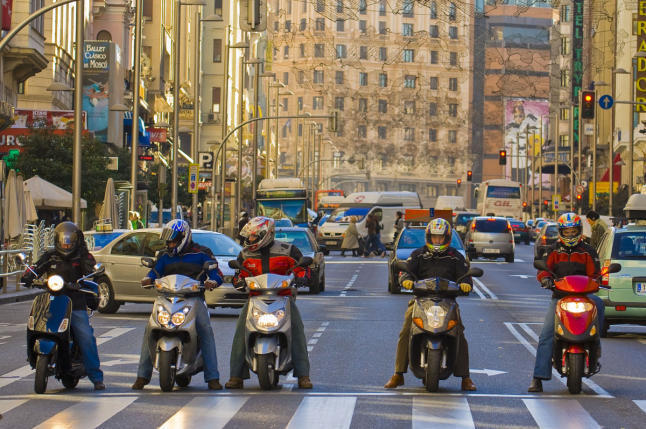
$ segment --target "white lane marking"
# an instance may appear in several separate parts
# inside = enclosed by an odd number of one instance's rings
[[[488,299],[487,298],[480,289],[477,285],[478,284],[474,284],[474,285],[473,289],[480,298],[480,299],[484,300]]]
[[[313,338],[308,341],[308,345],[313,345],[317,344],[318,340],[317,338]]]
[[[556,428],[561,427],[571,429],[593,429],[601,427],[585,410],[577,400],[522,399],[540,429],[541,428]]]
[[[484,283],[477,278],[473,278],[473,279],[479,287],[483,289],[484,292],[490,296],[492,300],[498,300],[498,297],[488,288],[484,284]]]
[[[475,428],[469,405],[466,398],[418,397],[414,397],[412,409],[412,429],[436,428],[438,429],[445,428],[458,428],[462,429]]]
[[[13,409],[27,402],[29,400],[25,399],[0,399],[0,415],[4,414]]]
[[[175,429],[207,427],[211,429],[218,429],[223,427],[229,422],[245,403],[249,397],[225,397],[219,396],[204,397],[194,398],[161,426],[160,429]]]
[[[317,331],[318,332],[324,332],[326,329],[326,327],[322,326],[318,328]]]
[[[313,338],[319,338],[323,333],[321,330],[320,332],[316,332],[313,334]]]
[[[322,328],[323,327],[325,327],[329,326],[330,322],[329,321],[325,321],[321,323]]]
[[[527,262],[523,259],[519,258],[515,258],[514,261],[515,262]]]
[[[34,429],[56,429],[60,428],[73,429],[77,428],[82,429],[96,428],[109,419],[121,411],[137,399],[137,397],[97,397],[93,398],[86,398],[80,402],[71,406],[35,427]]]
[[[307,346],[307,351],[310,352],[313,350],[313,346]]]
[[[114,328],[98,337],[97,336],[96,342],[98,346],[112,339],[122,335],[135,329],[136,328]]]
[[[534,276],[533,275],[515,274],[509,275],[513,277],[518,277],[523,279],[534,278]]]
[[[292,417],[286,429],[326,429],[330,428],[341,429],[348,429],[351,423],[357,398],[355,397],[305,397]]]
[[[389,262],[386,260],[360,261],[339,261],[329,260],[331,261],[326,260],[326,265],[329,264],[383,264],[385,265]]]
[[[646,400],[633,400],[633,401],[642,411],[646,413]]]
[[[486,374],[487,376],[491,376],[503,374],[505,374],[508,372],[503,371],[488,369],[481,369],[483,370],[477,369],[469,369],[470,373],[475,373]]]

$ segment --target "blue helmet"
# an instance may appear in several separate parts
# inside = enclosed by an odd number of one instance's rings
[[[191,240],[191,230],[189,224],[185,221],[178,219],[176,219],[169,222],[164,226],[160,235],[160,238],[166,242],[168,252],[170,256],[175,256],[183,251],[187,245]],[[171,242],[178,243],[173,247],[168,247]]]

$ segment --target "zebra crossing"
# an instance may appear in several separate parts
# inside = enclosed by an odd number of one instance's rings
[[[242,415],[252,411],[260,404],[279,395],[281,404],[286,408],[273,411],[264,418],[274,420],[272,427],[284,427],[288,429],[346,429],[367,427],[361,413],[357,413],[358,408],[370,401],[396,400],[397,412],[391,414],[401,422],[403,417],[412,429],[432,428],[443,429],[465,429],[482,427],[474,415],[482,411],[482,397],[467,395],[416,394],[412,395],[391,394],[385,395],[366,393],[358,395],[340,393],[332,394],[312,392],[307,394],[270,394],[257,392],[243,393],[176,392],[166,396],[172,403],[165,406],[172,409],[170,418],[164,417],[164,413],[159,413],[159,420],[138,427],[157,427],[163,429],[197,427],[221,428],[242,426]],[[139,401],[146,401],[147,393],[117,392],[90,396],[74,394],[30,395],[13,398],[0,398],[1,427],[49,429],[61,428],[80,429],[120,427],[124,419],[132,422],[139,419],[140,408],[135,407]],[[516,410],[527,424],[515,424],[519,427],[536,427],[543,429],[560,427],[593,429],[602,427],[578,400],[568,396],[546,398],[528,395],[505,399],[507,408]],[[42,421],[31,422],[27,416],[31,415],[29,407],[49,408],[48,404],[67,404],[62,410],[56,412],[56,407],[52,407],[53,415],[47,416]],[[646,400],[636,400],[625,406],[641,420],[646,410]],[[388,427],[387,415],[384,419],[384,427]],[[620,427],[633,427],[617,422]]]

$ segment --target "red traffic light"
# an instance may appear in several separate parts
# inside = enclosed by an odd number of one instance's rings
[[[523,207],[527,207],[527,202],[523,202],[522,205]]]
[[[548,200],[544,200],[543,203],[546,207],[549,203],[549,201]]]
[[[581,194],[577,194],[576,197],[577,200],[581,200],[582,199],[582,195]]]
[[[457,183],[459,186],[462,182],[462,179],[457,178],[459,179],[457,179]]]
[[[592,95],[588,94],[586,94],[584,98],[585,101],[588,102],[592,101],[593,98]]]

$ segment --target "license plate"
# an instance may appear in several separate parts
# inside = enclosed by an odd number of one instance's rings
[[[639,295],[646,296],[646,283],[640,282],[636,283],[635,284],[635,291],[637,295]]]
[[[483,253],[496,254],[500,253],[500,250],[498,249],[485,249],[484,248]]]
[[[326,243],[325,241],[326,245],[335,245],[336,243],[336,241],[326,241]]]

